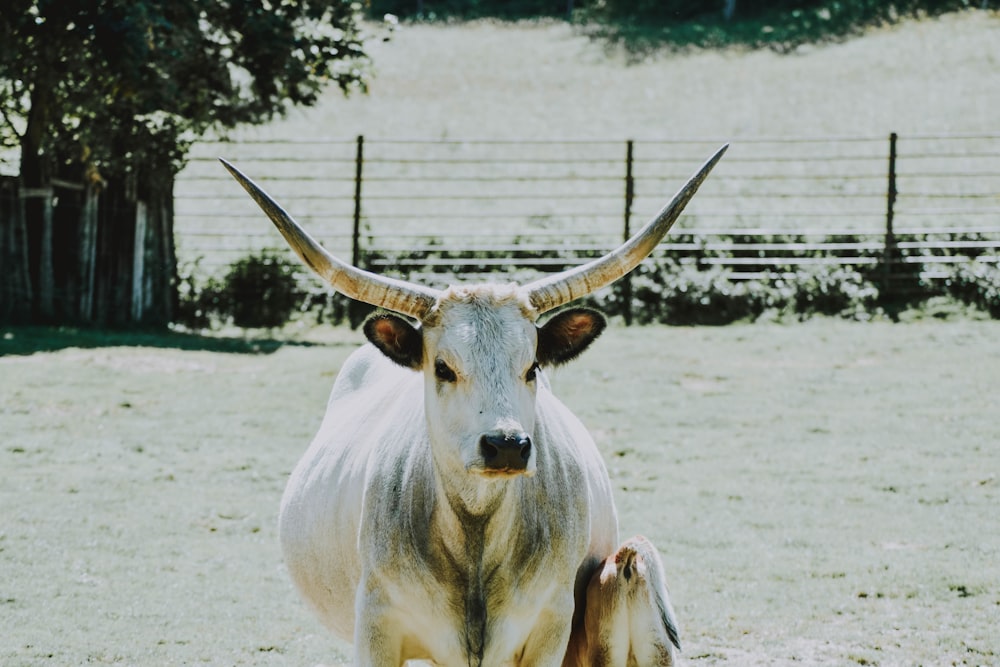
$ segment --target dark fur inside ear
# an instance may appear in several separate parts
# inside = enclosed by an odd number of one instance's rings
[[[399,365],[416,370],[422,368],[422,357],[423,351],[422,332],[416,327],[401,317],[391,313],[380,313],[372,316],[366,320],[363,330],[367,338],[384,354],[390,359]]]
[[[537,361],[542,365],[558,365],[574,359],[586,349],[606,328],[606,319],[600,312],[586,308],[574,308],[559,312],[538,329]]]

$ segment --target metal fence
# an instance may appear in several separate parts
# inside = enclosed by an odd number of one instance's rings
[[[448,261],[462,269],[461,255],[430,257],[420,249],[463,251],[477,257],[464,268],[509,270],[512,264],[542,271],[571,257],[586,258],[610,249],[652,216],[722,140],[532,141],[384,140],[359,137],[347,140],[312,139],[198,144],[176,185],[176,231],[179,260],[211,274],[252,251],[285,245],[215,159],[226,156],[265,188],[334,253],[375,269],[417,269]],[[823,263],[855,264],[920,262],[928,266],[968,260],[997,262],[1000,245],[1000,135],[946,135],[892,136],[768,139],[737,138],[658,252],[690,257],[690,261],[721,266],[734,277],[754,277],[764,269]]]

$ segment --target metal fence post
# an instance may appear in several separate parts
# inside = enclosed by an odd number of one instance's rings
[[[894,222],[894,208],[898,192],[896,182],[897,142],[898,135],[894,131],[889,138],[889,156],[886,217],[886,229],[884,242],[883,263],[883,299],[887,298],[891,293],[892,274],[893,266],[896,260],[896,245],[893,226]]]
[[[626,144],[625,203],[624,212],[623,237],[626,242],[631,237],[630,226],[631,212],[634,196],[633,157],[634,142],[630,138]],[[632,305],[632,284],[630,271],[622,280],[620,293],[623,301],[623,314],[626,325],[631,325],[633,320]]]
[[[360,239],[362,196],[363,163],[364,161],[364,139],[363,135],[358,135],[356,141],[355,178],[354,201],[353,227],[352,236],[352,265],[360,267],[361,256]]]

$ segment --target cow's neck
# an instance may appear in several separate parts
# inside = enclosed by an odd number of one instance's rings
[[[481,665],[488,639],[489,621],[498,611],[490,600],[490,590],[505,589],[506,584],[494,580],[495,574],[507,570],[497,567],[498,562],[510,558],[512,545],[523,543],[523,537],[517,528],[518,522],[510,520],[508,513],[515,510],[517,494],[515,480],[478,481],[480,485],[443,485],[439,482],[439,493],[434,513],[434,531],[442,550],[438,555],[445,580],[451,585],[455,602],[459,604],[463,612],[462,625],[469,667]]]
[[[452,480],[443,480],[441,485],[444,497],[449,509],[460,519],[466,519],[474,517],[488,518],[500,511],[510,495],[508,491],[512,485],[511,480],[503,480],[491,481],[474,477],[470,474],[466,473],[467,480],[456,483]]]

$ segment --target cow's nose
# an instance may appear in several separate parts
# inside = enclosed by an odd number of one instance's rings
[[[480,449],[484,459],[486,470],[525,470],[531,454],[531,440],[529,434],[521,432],[516,434],[490,433],[483,435],[480,441]]]

